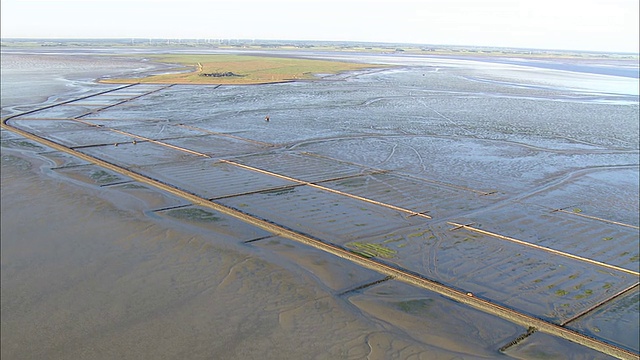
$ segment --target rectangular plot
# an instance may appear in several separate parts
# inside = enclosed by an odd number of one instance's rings
[[[292,153],[284,154],[283,153],[250,156],[233,159],[233,161],[249,166],[254,167],[308,182],[315,182],[367,173],[373,171],[373,169],[306,154]]]
[[[167,123],[167,120],[151,119],[147,118],[143,119],[125,119],[105,118],[103,113],[97,113],[99,114],[90,115],[82,118],[82,120],[96,125],[100,125],[104,127],[117,129],[125,127],[142,126],[148,124],[163,123]]]
[[[51,139],[66,146],[73,147],[103,145],[109,144],[111,146],[117,143],[128,143],[134,140],[132,137],[110,131],[106,129],[90,127],[85,125],[85,129],[73,131],[60,131],[46,134],[46,138]]]
[[[120,90],[103,94],[97,95],[95,97],[116,98],[127,99],[138,96],[142,95],[151,90],[147,89],[143,90],[145,91],[131,91],[131,89],[122,89],[124,90]]]
[[[84,165],[86,166],[81,166],[53,169],[57,174],[92,185],[101,186],[120,183],[133,180],[130,178],[115,172],[108,170],[96,165]]]
[[[112,92],[110,93],[121,93],[119,92],[128,93],[137,93],[142,94],[167,87],[167,85],[144,84],[135,84],[135,85],[127,87],[123,89]]]
[[[162,141],[169,144],[212,156],[213,157],[219,157],[263,151],[268,148],[268,147],[253,143],[223,136],[211,135],[207,135],[205,136],[196,136],[188,138],[170,139]]]
[[[153,165],[171,163],[177,164],[202,159],[202,157],[150,142],[139,141],[134,145],[131,138],[120,135],[127,141],[119,143],[117,147],[112,144],[77,149],[78,151],[110,162],[121,166],[135,168],[143,167]]]
[[[416,217],[408,218],[402,213],[398,211],[306,186],[298,186],[293,188],[277,190],[219,200],[220,203],[236,208],[260,218],[265,219],[303,233],[311,235],[331,243],[341,242],[349,239],[353,240],[381,233],[386,233],[399,228],[422,223],[424,219]]]
[[[234,166],[209,159],[202,159],[186,163],[157,165],[158,166],[146,166],[140,169],[139,172],[204,198],[215,198],[256,191],[283,187],[296,184],[289,181],[254,172],[248,171]]]
[[[638,213],[640,198],[639,194],[640,182],[637,168],[620,168],[596,171],[578,176],[566,181],[543,192],[535,193],[537,194],[522,201],[535,204],[542,204],[547,207],[569,211],[574,211],[584,214],[588,214],[636,226],[640,226],[640,217]]]
[[[125,99],[116,98],[112,97],[95,96],[89,98],[77,100],[60,106],[79,106],[102,107],[112,105],[117,103]]]
[[[495,202],[495,199],[489,196],[482,196],[474,192],[455,189],[421,180],[392,174],[372,174],[347,179],[328,182],[322,182],[322,186],[350,193],[377,201],[390,204],[417,212],[424,212],[435,219],[442,217],[449,217],[461,211],[474,210]]]
[[[226,215],[205,207],[195,206],[188,206],[165,210],[154,213],[166,220],[177,222],[181,226],[185,226],[209,236],[214,233],[217,238],[226,236],[228,240],[236,242],[242,242],[271,235],[270,233],[262,229],[244,222],[233,217]]]
[[[611,301],[607,303],[590,313],[568,324],[567,327],[596,338],[602,338],[606,341],[618,345],[631,351],[640,352],[640,347],[638,341],[640,334],[638,325],[640,322],[640,313],[638,308],[640,301],[640,294],[637,288],[635,290]]]
[[[141,107],[138,102],[128,102],[123,104],[109,108],[94,114],[90,114],[84,117],[85,120],[89,119],[98,118],[102,119],[107,118],[118,120],[122,119],[126,121],[136,122],[147,121],[150,119],[157,119],[163,121],[174,121],[175,123],[179,123],[183,120],[174,120],[184,118],[184,113],[176,109],[174,114],[171,110],[159,111],[160,110],[150,111]],[[147,101],[143,97],[140,101],[141,102]]]
[[[369,238],[364,242],[346,242],[341,244],[356,252],[369,251],[368,255],[449,286],[471,293],[476,296],[540,318],[559,323],[606,299],[638,280],[634,275],[601,267],[511,243],[504,243],[497,239],[479,234],[470,234],[458,231],[450,231],[446,225],[430,227],[425,226],[399,230],[381,236]]]
[[[479,213],[453,221],[460,224],[475,223],[474,227],[509,237],[572,254],[578,255],[602,262],[618,266],[635,271],[639,271],[638,229],[631,228],[560,212],[556,212],[516,203],[511,203],[506,206]]]
[[[193,130],[165,122],[138,122],[123,126],[114,126],[117,124],[109,123],[108,127],[114,128],[129,133],[156,140],[180,137],[193,137],[204,136],[205,134],[199,131]]]
[[[1,139],[0,143],[3,148],[8,148],[25,150],[33,152],[46,152],[52,150],[49,148],[44,146],[39,143],[32,140],[26,139],[22,137],[15,137],[17,138]]]
[[[56,132],[65,131],[73,131],[90,129],[91,127],[85,124],[76,121],[68,120],[23,120],[17,119],[10,122],[16,127],[43,137],[47,137],[46,135]]]
[[[46,118],[72,118],[86,114],[99,108],[100,107],[88,106],[56,106],[54,107],[45,109],[32,113],[28,114],[29,118],[35,118],[39,119]]]

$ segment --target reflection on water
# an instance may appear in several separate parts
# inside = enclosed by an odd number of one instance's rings
[[[151,70],[160,67],[151,63],[126,58],[93,56],[89,57],[79,54],[70,57],[59,54],[37,55],[30,55],[22,53],[14,53],[3,50],[1,58],[1,70],[2,84],[0,98],[3,116],[7,115],[8,107],[20,105],[23,110],[25,106],[41,104],[48,99],[52,102],[61,100],[60,96],[67,98],[78,96],[89,91],[95,87],[94,79],[110,74],[132,74]]]

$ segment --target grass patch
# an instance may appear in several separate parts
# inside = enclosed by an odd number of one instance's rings
[[[141,79],[108,79],[101,82],[114,83],[128,83],[201,84],[256,84],[282,82],[296,80],[308,80],[317,79],[316,74],[333,74],[370,68],[384,67],[380,65],[333,61],[261,56],[217,54],[173,54],[171,55],[149,55],[148,58],[156,62],[182,65],[184,72],[149,76]],[[230,73],[238,76],[202,76],[206,74],[225,74]]]
[[[421,237],[423,236],[431,230],[425,230],[425,231],[414,233],[407,235],[408,238]],[[465,240],[466,242],[466,239]]]
[[[119,176],[111,174],[103,170],[99,170],[92,173],[91,173],[90,177],[95,181],[100,184],[104,184],[114,182],[121,180]]]
[[[7,164],[17,169],[25,171],[31,169],[32,165],[29,161],[23,159],[12,155],[3,155],[1,159],[2,165]]]
[[[368,258],[376,257],[389,258],[394,257],[398,252],[382,245],[369,243],[357,242],[351,242],[344,245],[350,248],[356,253]]]
[[[18,141],[17,144],[18,145],[22,147],[34,149],[43,149],[41,146],[28,141]]]
[[[222,220],[216,216],[212,213],[201,209],[193,208],[186,208],[184,209],[180,209],[170,210],[167,214],[171,216],[178,219],[199,221],[200,222],[210,222]]]
[[[138,184],[126,184],[122,186],[122,188],[127,189],[149,189],[146,186]]]
[[[23,148],[31,150],[43,150],[45,149],[41,146],[33,143],[29,141],[23,140],[7,139],[9,140],[2,140],[1,145],[2,143],[2,147],[11,148]]]
[[[396,303],[397,308],[403,312],[411,314],[420,314],[428,311],[434,301],[433,299],[421,299],[419,300],[412,300],[404,301]]]

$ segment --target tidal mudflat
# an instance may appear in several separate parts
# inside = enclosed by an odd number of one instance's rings
[[[84,95],[110,92],[10,119],[11,125],[201,197],[422,276],[508,308],[572,329],[634,353],[638,352],[638,188],[638,77],[611,75],[536,67],[533,60],[519,64],[399,55],[349,55],[350,60],[393,65],[390,69],[321,76],[318,81],[248,86],[136,85],[126,88],[73,78],[76,56],[61,54],[49,59],[47,54],[12,54],[14,63],[3,64],[3,116]],[[500,351],[528,329],[431,292],[388,278],[377,272],[240,221],[22,137],[2,129],[2,354],[9,357],[176,358],[454,358],[608,358],[595,350],[538,332]],[[34,89],[5,103],[4,94],[33,76],[19,77],[22,61],[59,64],[64,83],[74,84],[71,92],[62,92],[58,78],[50,77],[48,92]],[[129,59],[117,68],[120,73],[158,70],[151,65]],[[88,67],[95,79],[115,73],[112,63],[101,60]],[[348,55],[313,54],[321,59]]]

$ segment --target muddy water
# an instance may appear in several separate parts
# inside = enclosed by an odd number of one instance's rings
[[[250,359],[353,358],[493,358],[506,355],[516,358],[607,358],[582,347],[538,334],[528,344],[501,354],[496,350],[527,330],[448,300],[435,294],[386,279],[381,275],[218,214],[189,206],[182,200],[133,182],[101,187],[122,181],[94,166],[73,167],[78,161],[2,131],[2,332],[2,356],[8,358],[235,358]],[[122,120],[144,118],[172,121],[184,115],[184,107],[175,108],[173,104],[191,104],[189,116],[214,131],[240,132],[243,137],[310,150],[351,161],[471,187],[498,186],[503,197],[518,195],[529,198],[553,189],[539,186],[555,173],[570,173],[574,167],[637,166],[637,135],[632,132],[637,109],[624,94],[580,94],[578,102],[551,100],[564,94],[547,83],[526,92],[530,102],[514,102],[523,92],[509,83],[496,94],[494,84],[477,80],[489,70],[477,71],[465,86],[469,93],[460,93],[456,82],[468,81],[455,69],[443,76],[431,65],[422,68],[398,70],[357,78],[339,89],[330,83],[221,88],[216,91],[216,107],[211,107],[211,88],[177,87],[131,107],[115,108],[108,116]],[[141,63],[123,63],[114,69],[109,61],[92,63],[76,57],[19,54],[9,63],[3,63],[3,112],[10,112],[103,88],[87,79],[119,72],[140,72]],[[547,110],[571,120],[562,106],[575,110],[588,108],[588,103],[616,103],[597,108],[597,118],[609,114],[623,125],[609,134],[592,121],[571,134],[571,141],[561,141],[554,131],[558,127],[541,116],[524,117],[529,123],[510,123],[507,119],[526,112],[517,106],[541,104],[557,105]],[[629,185],[616,190],[620,199],[637,193],[637,178],[631,177]],[[39,63],[49,76],[21,71],[24,63]],[[445,156],[461,148],[485,163],[478,165],[465,157]],[[264,122],[254,123],[267,109],[272,115],[271,132],[265,131]],[[482,111],[493,106],[482,94],[502,99],[500,111]],[[627,210],[615,218],[635,219],[634,197]],[[459,101],[472,102],[474,112],[460,108]],[[23,83],[42,79],[44,85],[30,88]],[[408,86],[404,89],[390,85],[398,82]],[[414,93],[419,88],[438,92]],[[505,174],[496,182],[495,171]],[[419,76],[429,69],[433,76]]]

